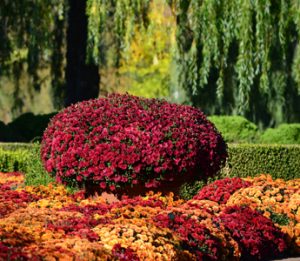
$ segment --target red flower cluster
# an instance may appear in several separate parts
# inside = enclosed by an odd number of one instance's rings
[[[72,105],[56,115],[51,121],[43,136],[41,152],[43,161],[47,171],[56,176],[57,181],[64,183],[71,183],[76,182],[81,186],[89,184],[97,184],[103,189],[114,191],[116,188],[134,184],[141,184],[148,188],[155,188],[167,181],[182,179],[183,174],[185,178],[199,179],[214,175],[220,168],[227,158],[226,145],[223,139],[212,123],[208,121],[200,110],[189,106],[173,104],[161,100],[140,98],[135,96],[114,94],[104,98],[86,101]]]
[[[220,260],[219,251],[222,247],[220,240],[211,234],[210,230],[203,225],[198,222],[197,219],[194,219],[183,213],[174,211],[167,214],[160,214],[154,217],[154,223],[160,227],[168,228],[172,230],[179,236],[181,245],[180,247],[184,250],[186,250],[193,254],[197,257],[197,260]]]
[[[73,217],[66,220],[58,221],[54,223],[51,224],[51,223],[47,225],[47,228],[53,231],[64,231],[64,234],[67,235],[74,236],[78,236],[82,238],[86,238],[88,240],[92,242],[98,240],[99,238],[97,234],[90,229],[99,224],[100,223],[90,217],[84,217],[80,218],[76,217]]]
[[[6,246],[6,245],[1,242],[0,243],[0,260],[28,260],[28,258],[26,254],[22,253],[22,249],[20,248],[14,247],[14,248]]]
[[[268,260],[277,257],[283,256],[287,250],[287,246],[284,239],[284,233],[281,232],[279,228],[275,227],[271,220],[265,217],[258,212],[248,207],[238,206],[232,206],[224,209],[222,213],[214,218],[215,222],[223,223],[227,229],[231,232],[233,238],[237,241],[241,248],[243,259],[248,260]]]
[[[112,250],[112,253],[114,257],[118,258],[119,261],[137,261],[141,260],[139,258],[131,248],[125,248],[120,245],[120,244],[115,244]]]
[[[193,199],[200,200],[207,199],[205,200],[210,200],[216,202],[220,204],[226,204],[226,203],[232,194],[239,189],[248,187],[252,185],[252,183],[248,181],[246,181],[238,177],[233,177],[235,178],[226,178],[215,181],[212,183],[202,188],[193,198]]]
[[[28,193],[25,191],[16,191],[12,190],[8,187],[4,188],[3,186],[0,191],[0,218],[2,218],[7,215],[13,212],[17,209],[22,208],[26,208],[28,203],[31,202],[37,201],[41,198],[39,196]]]

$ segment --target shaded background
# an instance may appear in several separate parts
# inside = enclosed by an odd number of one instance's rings
[[[0,4],[0,120],[6,125],[24,113],[47,114],[57,111],[74,102],[106,95],[111,92],[128,92],[138,96],[164,98],[172,102],[188,104],[199,107],[208,115],[241,115],[257,124],[260,129],[277,126],[283,122],[300,122],[300,97],[299,93],[300,71],[299,33],[300,27],[300,7],[298,1],[258,1],[230,0],[226,1],[208,0],[199,1],[187,0],[121,0],[117,1],[85,0],[51,0],[13,1],[3,0]]]

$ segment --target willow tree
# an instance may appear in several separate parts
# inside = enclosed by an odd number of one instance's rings
[[[65,24],[65,8],[64,4],[61,0],[37,1],[12,1],[4,0],[0,2],[0,76],[14,75],[15,88],[12,94],[14,98],[14,108],[22,107],[24,102],[20,93],[22,82],[20,82],[20,78],[23,71],[27,70],[31,77],[31,87],[27,90],[32,99],[35,92],[39,92],[41,87],[41,76],[38,70],[46,66],[51,66],[52,75],[52,79],[55,86],[59,86],[62,82],[62,73],[61,69],[63,61],[63,52],[62,47],[64,43],[63,39]]]
[[[40,91],[40,87],[43,80],[39,72],[42,67],[51,67],[53,102],[56,108],[82,100],[98,97],[99,91],[99,67],[112,60],[115,67],[119,64],[120,54],[124,41],[130,38],[130,29],[136,21],[140,24],[146,24],[147,17],[148,1],[130,0],[111,1],[91,0],[49,0],[15,1],[2,0],[0,4],[0,75],[13,75],[16,81],[16,87],[14,93],[16,107],[23,105],[20,96],[19,80],[22,71],[27,70],[32,79],[32,88],[28,90],[33,96],[36,91]]]
[[[177,20],[177,63],[179,72],[178,83],[188,90],[193,104],[201,106],[207,113],[236,114],[242,114],[255,121],[271,125],[286,121],[300,121],[300,47],[299,43],[300,23],[300,1],[296,0],[201,0],[170,0],[169,3]]]

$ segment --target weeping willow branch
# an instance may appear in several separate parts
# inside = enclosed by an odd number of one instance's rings
[[[280,78],[281,91],[277,92],[278,96],[287,94],[287,86],[296,83],[300,94],[300,48],[299,44],[300,22],[300,0],[282,0],[278,1],[264,0],[214,0],[190,1],[167,1],[173,9],[175,14],[182,19],[177,19],[177,34],[178,60],[180,72],[180,84],[190,90],[194,96],[213,87],[216,100],[220,107],[226,103],[230,92],[234,103],[230,106],[241,114],[247,114],[260,106],[253,105],[255,97],[267,103],[271,101],[274,90],[274,81],[270,79],[273,72],[285,76]],[[294,52],[291,64],[286,58]],[[189,34],[194,36],[188,38],[186,27],[190,30]],[[293,47],[292,42],[297,42],[297,48]],[[232,86],[226,86],[229,78]],[[293,27],[297,28],[295,36],[294,32]],[[285,100],[283,96],[277,100]],[[233,73],[231,68],[235,68]]]
[[[121,54],[123,49],[127,48],[134,32],[135,25],[141,25],[145,27],[147,26],[147,16],[150,3],[150,0],[117,0],[113,1],[101,0],[87,0],[87,8],[86,12],[88,17],[88,45],[87,47],[88,61],[97,64],[101,64],[101,61],[105,59],[106,54],[104,49],[113,49],[115,62],[113,63],[118,67]],[[109,38],[113,38],[113,44],[108,44],[107,39],[109,33]]]

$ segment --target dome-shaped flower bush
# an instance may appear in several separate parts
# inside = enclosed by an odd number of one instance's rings
[[[100,188],[113,191],[118,187],[137,184],[144,185],[148,188],[154,188],[164,184],[164,182],[175,180],[201,179],[214,175],[224,163],[227,156],[226,145],[221,136],[212,123],[207,120],[205,116],[199,109],[189,106],[173,104],[155,99],[148,99],[127,95],[114,94],[107,97],[81,102],[68,107],[53,117],[44,133],[41,147],[42,159],[47,171],[56,176],[57,181],[67,184],[76,182],[81,186],[91,183],[98,184]]]

